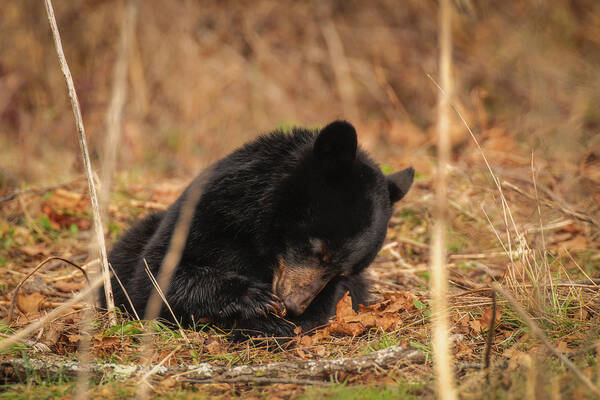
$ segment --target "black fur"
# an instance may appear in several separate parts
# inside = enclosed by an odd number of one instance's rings
[[[357,148],[355,129],[347,122],[337,120],[320,131],[296,129],[290,134],[277,131],[254,140],[216,163],[191,183],[202,186],[202,194],[197,204],[184,251],[169,288],[167,298],[176,316],[186,324],[206,318],[221,326],[257,332],[270,336],[292,336],[295,323],[305,331],[325,323],[334,312],[336,304],[346,290],[350,291],[355,306],[368,300],[368,284],[361,274],[374,259],[384,240],[394,201],[400,200],[409,189],[413,176],[412,167],[388,180],[365,152]],[[156,278],[189,187],[167,211],[149,216],[132,227],[113,248],[109,260],[128,292],[138,313],[142,316],[153,288],[144,269],[144,258]],[[333,277],[301,315],[281,318],[270,313],[276,299],[272,292],[273,275],[280,259],[295,265],[306,265],[330,271]],[[129,310],[128,302],[113,277],[116,306]],[[328,255],[326,263],[314,245],[315,240],[327,248]],[[165,307],[160,317],[172,319]]]

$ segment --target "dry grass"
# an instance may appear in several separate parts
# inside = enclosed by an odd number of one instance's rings
[[[155,365],[182,366],[204,362],[224,366],[351,357],[399,344],[421,349],[427,357],[425,365],[393,366],[389,371],[370,370],[361,375],[335,374],[324,391],[293,384],[223,383],[199,384],[149,372],[145,378],[155,394],[186,398],[197,391],[213,397],[245,397],[322,398],[329,394],[346,399],[357,393],[373,397],[433,398],[429,282],[435,159],[432,150],[436,90],[425,73],[436,76],[437,3],[416,1],[338,4],[316,11],[311,3],[259,1],[251,10],[233,1],[224,8],[220,2],[158,4],[142,3],[128,66],[129,101],[125,107],[120,169],[108,211],[108,241],[114,242],[133,219],[170,203],[198,170],[261,131],[299,121],[304,125],[320,124],[345,113],[356,113],[360,141],[382,161],[385,170],[413,164],[418,174],[413,190],[394,212],[386,244],[371,268],[375,297],[407,290],[415,297],[413,305],[398,313],[399,322],[387,332],[371,329],[356,337],[318,333],[310,339],[301,338],[286,349],[264,339],[231,344],[227,333],[202,324],[183,334],[171,327],[121,319],[111,328],[105,316],[97,315],[90,345],[94,359],[125,364],[140,364],[144,338],[156,349],[149,359]],[[474,144],[460,119],[452,115],[449,126],[453,158],[448,177],[448,248],[450,346],[459,396],[466,398],[523,398],[550,394],[554,398],[589,398],[593,396],[534,336],[530,323],[500,295],[488,381],[480,371],[491,314],[491,284],[500,283],[542,331],[553,349],[569,359],[580,374],[597,386],[600,368],[596,360],[600,335],[600,229],[600,141],[600,82],[595,66],[600,60],[600,5],[592,0],[537,3],[452,2],[457,7],[453,29],[455,107],[473,127]],[[29,0],[2,8],[0,79],[0,199],[22,187],[20,193],[0,202],[0,317],[6,317],[13,288],[36,264],[52,254],[82,263],[95,257],[88,251],[92,222],[84,181],[71,179],[79,170],[67,100],[46,27],[38,23],[44,16],[39,3]],[[32,277],[17,300],[18,320],[10,325],[0,322],[3,339],[29,325],[29,337],[0,354],[0,372],[8,395],[61,397],[74,391],[60,376],[10,375],[2,359],[45,359],[35,350],[47,348],[64,361],[76,355],[83,304],[68,299],[85,285],[80,273],[54,263]],[[57,15],[82,105],[94,161],[100,154],[118,33],[115,2],[60,4]],[[135,395],[135,380],[106,383],[107,377],[91,390],[91,396],[122,397]],[[30,323],[48,314],[53,323],[44,328]]]

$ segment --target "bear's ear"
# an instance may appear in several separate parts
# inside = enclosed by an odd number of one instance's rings
[[[407,193],[413,183],[415,170],[411,167],[405,169],[389,175],[386,178],[391,202],[394,203],[402,199]]]
[[[339,120],[331,123],[322,129],[315,141],[313,149],[314,154],[317,160],[326,173],[332,175],[341,175],[351,167],[356,157],[357,147],[357,136],[354,127],[348,122]]]

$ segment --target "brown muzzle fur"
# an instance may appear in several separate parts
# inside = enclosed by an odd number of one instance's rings
[[[283,259],[280,258],[278,267],[275,272],[273,282],[273,292],[282,299],[286,307],[287,311],[296,316],[302,314],[314,299],[334,276],[328,273],[317,265],[313,267],[309,266],[293,267],[287,266]]]

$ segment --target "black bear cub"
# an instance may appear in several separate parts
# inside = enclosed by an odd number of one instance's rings
[[[365,152],[358,148],[356,130],[346,121],[336,121],[319,130],[295,129],[289,134],[278,131],[259,137],[214,164],[201,174],[166,211],[150,215],[133,226],[114,247],[109,256],[109,261],[126,289],[139,315],[143,315],[148,299],[154,289],[145,271],[144,259],[156,278],[185,200],[193,185],[200,185],[201,194],[196,206],[185,246],[168,289],[163,291],[176,317],[186,325],[207,319],[219,326],[267,336],[292,337],[295,326],[301,326],[303,332],[326,323],[334,313],[336,304],[346,291],[350,291],[354,307],[368,300],[368,284],[362,273],[371,263],[383,244],[393,205],[405,195],[413,182],[414,170],[410,168],[385,176]],[[130,312],[130,305],[114,277],[115,305]],[[164,306],[160,317],[173,320]]]

